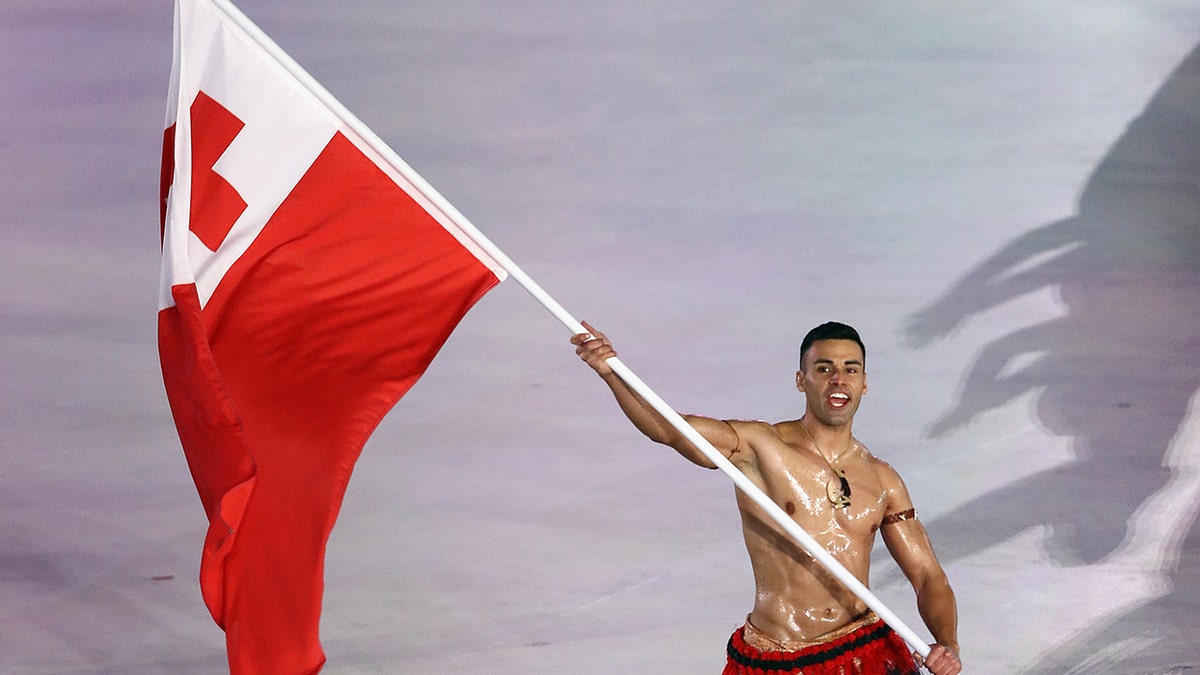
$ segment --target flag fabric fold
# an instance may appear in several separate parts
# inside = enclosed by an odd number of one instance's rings
[[[380,419],[417,380],[471,305],[506,276],[502,267],[396,165],[344,110],[329,106],[329,96],[225,0],[177,0],[175,46],[163,153],[162,226],[163,263],[158,316],[160,358],[169,404],[209,525],[202,549],[200,583],[203,598],[216,623],[225,630],[231,672],[314,673],[325,662],[318,638],[325,547],[356,459]]]

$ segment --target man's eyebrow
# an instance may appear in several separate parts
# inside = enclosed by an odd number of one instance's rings
[[[833,364],[836,362],[832,359],[826,358],[818,358],[813,361],[814,365],[819,364]],[[862,361],[857,359],[848,359],[844,361],[843,360],[843,364],[850,365],[862,365]]]

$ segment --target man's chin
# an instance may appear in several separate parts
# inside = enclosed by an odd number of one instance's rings
[[[838,410],[825,410],[817,411],[812,414],[823,424],[830,427],[839,427],[847,425],[852,421],[854,414],[854,410],[849,408]]]

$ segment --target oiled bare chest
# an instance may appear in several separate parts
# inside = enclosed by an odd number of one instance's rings
[[[885,500],[883,488],[867,457],[860,453],[832,465],[810,452],[803,452],[785,445],[783,451],[759,454],[759,473],[765,492],[812,535],[838,533],[851,539],[872,539],[882,517]]]

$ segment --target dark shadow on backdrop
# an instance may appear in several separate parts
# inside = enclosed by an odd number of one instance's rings
[[[963,322],[1021,294],[1055,287],[1066,309],[1065,316],[1009,333],[986,346],[972,363],[956,404],[933,425],[930,436],[943,435],[1019,396],[1036,391],[1036,416],[1048,430],[1072,439],[1073,460],[980,497],[927,525],[945,562],[974,553],[1034,526],[1049,526],[1047,553],[1061,565],[1091,564],[1120,549],[1133,513],[1172,477],[1164,458],[1200,383],[1200,50],[1198,46],[1176,69],[1101,162],[1085,185],[1076,216],[1038,228],[1016,239],[965,275],[946,295],[913,316],[906,333],[915,344],[926,345],[945,337]],[[1179,563],[1163,562],[1175,588],[1170,596],[1113,621],[1096,636],[1065,647],[1031,672],[1061,674],[1115,642],[1146,633],[1148,625],[1160,625],[1162,637],[1196,620],[1200,595],[1196,571],[1198,538],[1194,528]],[[1199,640],[1187,639],[1171,648],[1200,658]]]

